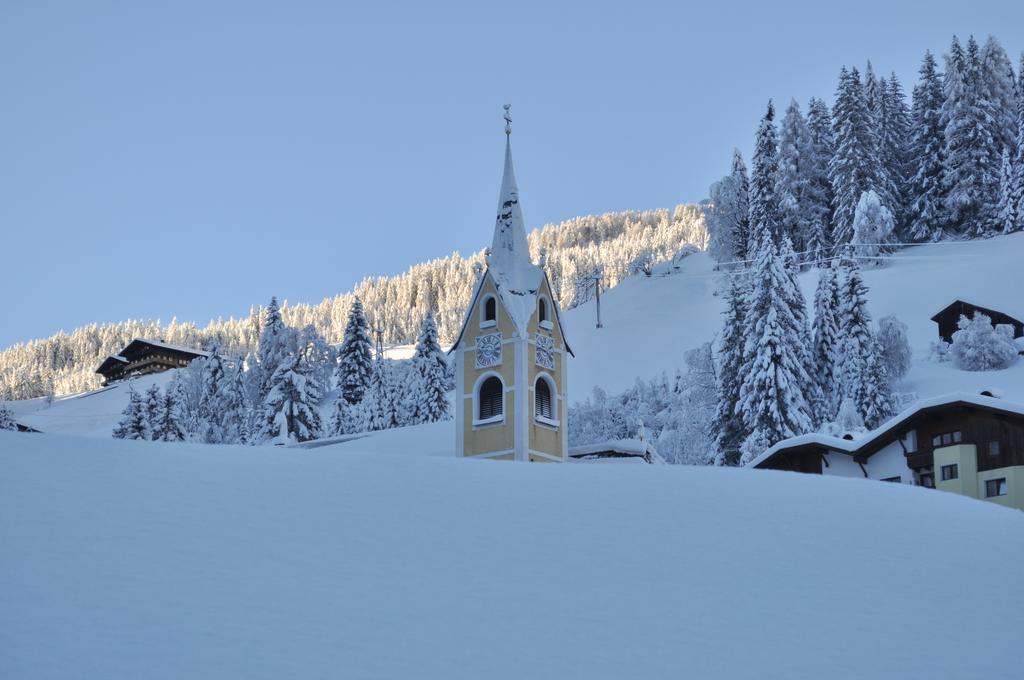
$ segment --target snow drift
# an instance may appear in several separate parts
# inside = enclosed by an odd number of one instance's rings
[[[539,466],[359,452],[359,441],[311,449],[253,448],[120,441],[0,432],[0,678],[41,678],[571,678],[677,677],[720,678],[1019,677],[1019,633],[1023,626],[1024,514],[953,495],[907,486],[763,471],[665,466]]]

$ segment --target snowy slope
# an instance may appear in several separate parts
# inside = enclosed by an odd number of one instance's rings
[[[1024,514],[942,492],[906,486],[762,471],[664,466],[519,466],[480,461],[270,448],[207,447],[0,432],[0,677],[23,680],[67,678],[448,678],[588,678],[814,679],[1019,677],[1019,634],[1023,627]]]
[[[1019,263],[1024,261],[1024,233],[978,241],[932,244],[905,249],[880,269],[864,269],[864,278],[869,288],[869,308],[875,320],[894,313],[908,326],[915,362],[907,378],[897,387],[901,393],[924,398],[955,391],[972,392],[996,389],[1006,398],[1024,402],[1024,360],[1003,371],[972,373],[928,360],[929,346],[938,336],[931,316],[958,297],[1024,319],[1024,298],[1020,297]],[[602,295],[602,329],[595,329],[595,301],[563,313],[567,337],[577,356],[569,362],[569,402],[585,399],[596,384],[612,394],[631,386],[636,377],[649,378],[682,366],[684,352],[716,337],[721,328],[723,300],[715,294],[722,279],[709,255],[701,253],[682,259],[679,271],[666,276],[632,277]],[[11,404],[21,422],[46,432],[108,437],[128,400],[125,384],[112,389],[58,400],[47,409],[41,399]],[[801,274],[801,283],[810,308],[818,274],[814,271]],[[411,345],[388,348],[389,358],[408,358],[413,351]],[[169,374],[140,378],[137,383],[143,391],[151,381],[167,381]]]
[[[46,433],[65,434],[92,437],[110,437],[113,427],[119,420],[129,400],[129,386],[126,381],[86,393],[56,399],[48,407],[42,399],[10,403],[16,419],[20,423]],[[153,384],[160,385],[162,389],[172,378],[174,371],[138,377],[133,382],[134,389],[143,393]]]
[[[869,287],[868,306],[874,320],[893,313],[909,326],[908,334],[914,353],[914,366],[898,390],[924,397],[954,391],[975,392],[996,387],[1007,397],[1024,402],[1024,360],[1003,371],[971,373],[928,361],[929,345],[938,338],[937,327],[929,318],[955,299],[962,299],[1024,319],[1020,263],[1024,261],[1024,233],[985,240],[931,244],[903,249],[881,269],[865,269],[862,276]],[[569,363],[569,398],[574,401],[586,398],[596,384],[612,394],[629,387],[637,376],[648,378],[682,366],[684,352],[712,339],[720,332],[724,300],[714,295],[721,277],[713,271],[713,260],[703,252],[684,259],[679,273],[662,277],[632,277],[602,296],[602,329],[595,329],[593,300],[565,314],[566,332],[577,358]],[[801,274],[800,283],[811,310],[817,279],[816,271]]]

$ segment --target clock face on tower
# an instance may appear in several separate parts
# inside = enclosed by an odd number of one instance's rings
[[[540,333],[536,334],[536,364],[541,367],[554,370],[554,346],[553,339]]]
[[[502,360],[502,338],[501,333],[494,333],[492,334],[477,336],[475,352],[476,357],[475,368],[483,368],[500,365]]]

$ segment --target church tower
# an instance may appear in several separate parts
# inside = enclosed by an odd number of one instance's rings
[[[535,462],[566,462],[567,454],[566,359],[572,353],[564,338],[558,306],[543,268],[531,261],[513,168],[510,143],[511,118],[505,106],[506,142],[504,168],[492,244],[487,253],[487,267],[476,283],[458,338],[449,353],[454,353],[456,372],[456,451],[459,456]]]

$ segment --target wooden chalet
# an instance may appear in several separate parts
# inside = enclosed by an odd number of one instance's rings
[[[958,330],[958,323],[961,316],[972,318],[975,313],[981,313],[989,317],[994,325],[1003,324],[1012,326],[1014,330],[1014,338],[1024,337],[1024,323],[1019,320],[1004,313],[961,300],[956,300],[934,315],[931,320],[937,323],[940,338],[946,342],[951,343],[953,333]]]
[[[95,371],[104,377],[103,384],[107,385],[118,380],[184,367],[196,358],[208,356],[208,353],[199,350],[138,338],[131,341],[119,354],[108,356]]]
[[[840,438],[819,434],[804,435],[780,442],[749,463],[749,467],[831,475],[860,477],[943,489],[1024,509],[1024,406],[989,396],[956,393],[920,402],[860,438]]]

